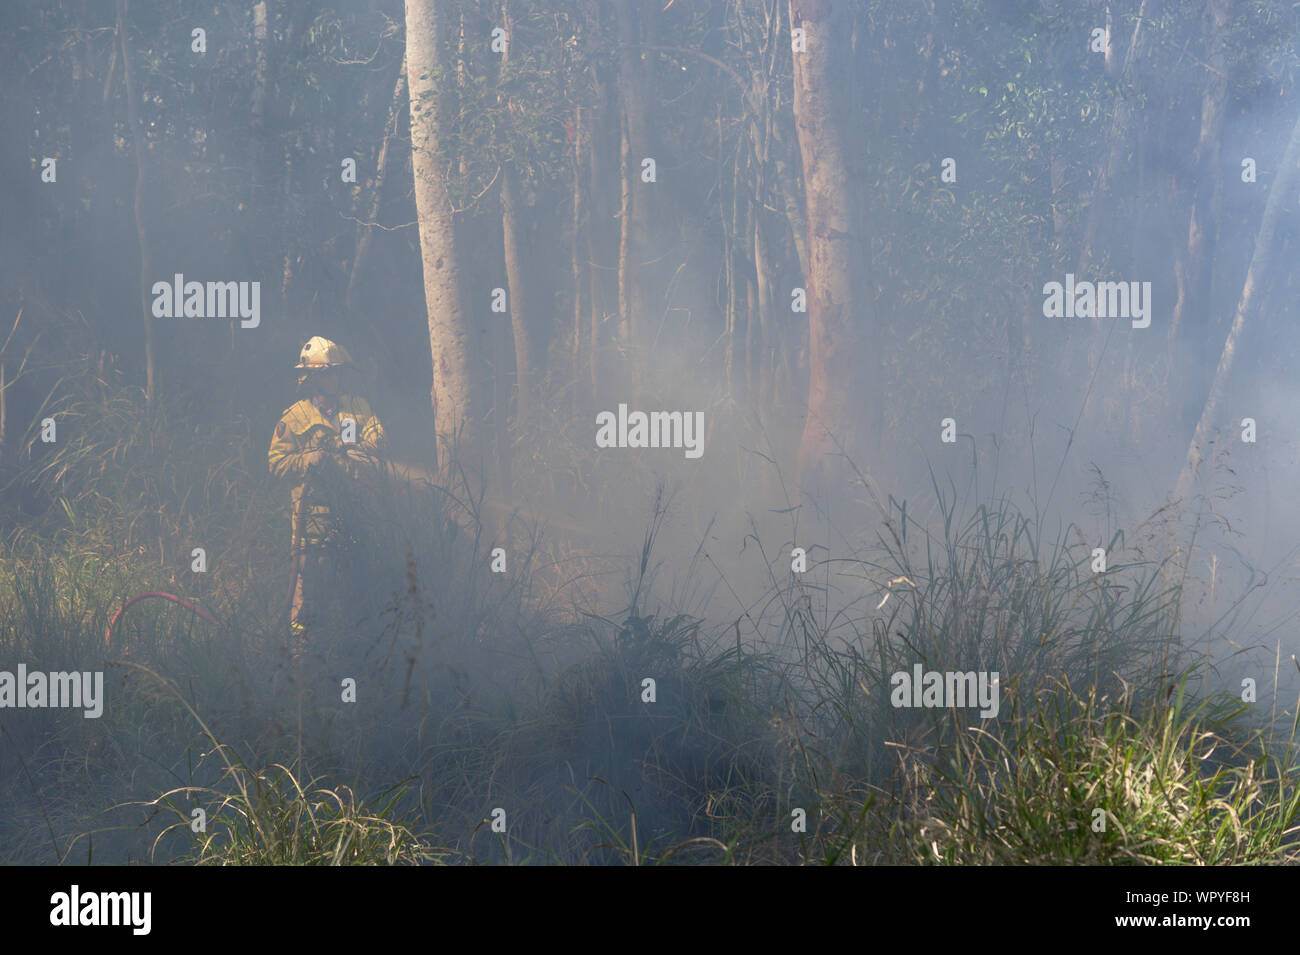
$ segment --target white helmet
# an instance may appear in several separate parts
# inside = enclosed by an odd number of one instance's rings
[[[320,336],[313,336],[302,346],[299,364],[294,367],[300,370],[320,370],[340,367],[352,364],[352,358],[346,349],[334,342]]]

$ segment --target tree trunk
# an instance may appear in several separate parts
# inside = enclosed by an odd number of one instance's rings
[[[576,414],[585,403],[579,383],[584,378],[583,361],[584,318],[587,306],[586,273],[590,242],[583,176],[583,152],[586,133],[582,106],[577,106],[573,114],[572,247],[573,323],[571,353],[571,379],[574,384],[572,396],[572,411]]]
[[[1104,217],[1111,222],[1115,217],[1109,203],[1113,185],[1119,177],[1130,135],[1132,116],[1126,87],[1141,32],[1147,0],[1142,0],[1122,65],[1115,55],[1117,44],[1110,39],[1115,32],[1110,5],[1106,6],[1106,29],[1105,70],[1108,77],[1118,84],[1104,159],[1096,170],[1075,275],[1081,280],[1087,278],[1095,256],[1099,227]],[[1087,351],[1087,370],[1095,369],[1103,361],[1109,333],[1101,334],[1095,325],[1090,328],[1090,339]],[[1092,391],[1085,398],[1084,411],[1091,425],[1097,426],[1099,416],[1104,421],[1106,396],[1104,392]],[[1122,372],[1111,372],[1119,390],[1123,388]]]
[[[756,400],[756,414],[759,420],[765,423],[772,398],[772,387],[768,356],[774,344],[771,334],[772,317],[771,268],[764,227],[764,211],[762,206],[755,206],[753,219],[756,309],[750,323],[755,329],[755,343],[751,358],[751,397]]]
[[[356,312],[356,294],[358,278],[370,248],[374,229],[380,213],[383,187],[386,175],[390,145],[396,133],[400,112],[401,99],[406,88],[406,66],[404,58],[400,65],[381,146],[377,156],[375,176],[372,185],[372,198],[369,211],[368,224],[359,224],[357,242],[346,294],[346,302],[350,312]]]
[[[524,288],[517,196],[517,172],[512,163],[506,163],[502,170],[500,192],[502,212],[503,246],[508,288],[508,305],[514,342],[516,410],[514,420],[516,434],[524,434],[531,419],[531,405],[533,393],[532,352],[528,315],[527,295]],[[507,37],[506,46],[501,58],[501,64],[503,71],[509,61],[514,25],[507,3],[503,2],[501,12]]]
[[[1095,241],[1101,217],[1107,212],[1105,208],[1112,184],[1118,176],[1125,143],[1127,142],[1131,113],[1123,88],[1116,95],[1116,101],[1108,136],[1104,163],[1097,170],[1088,213],[1085,222],[1083,239],[1075,272],[1080,280],[1085,279],[1092,260]],[[1110,13],[1107,9],[1108,25],[1105,57],[1107,74],[1121,83],[1126,82],[1138,42],[1146,8],[1146,0],[1142,0],[1122,67],[1117,64],[1113,55],[1114,46],[1110,41]]]
[[[140,120],[138,91],[135,87],[131,62],[131,50],[126,21],[127,0],[116,0],[116,27],[122,54],[124,84],[126,92],[128,119],[135,151],[137,171],[133,208],[140,254],[140,282],[141,302],[145,333],[146,403],[152,404],[155,392],[155,365],[152,314],[149,291],[152,270],[149,243],[144,217],[145,149],[144,136]]]
[[[1173,343],[1185,319],[1189,336],[1198,355],[1208,343],[1212,269],[1217,227],[1217,210],[1221,179],[1218,170],[1220,143],[1226,110],[1227,94],[1226,37],[1230,18],[1231,0],[1208,0],[1206,13],[1210,32],[1207,76],[1202,98],[1199,136],[1193,157],[1194,192],[1190,212],[1186,255],[1181,264],[1178,286],[1178,295],[1169,330],[1169,343]]]
[[[1300,154],[1300,119],[1297,119],[1276,178],[1271,186],[1233,322],[1224,345],[1205,405],[1199,420],[1174,492],[1175,499],[1186,499],[1203,458],[1205,445],[1219,405],[1223,399],[1236,348],[1246,319],[1255,304],[1257,290],[1266,279],[1272,258],[1274,231],[1283,204],[1293,194]]]
[[[623,118],[620,122],[620,179],[621,191],[619,213],[620,229],[619,238],[618,273],[619,339],[625,346],[631,342],[633,323],[631,300],[631,254],[633,225],[632,220],[632,198],[630,144],[625,121]]]
[[[617,0],[615,7],[619,40],[618,83],[622,114],[621,168],[623,196],[622,200],[619,269],[620,332],[625,345],[631,345],[641,333],[641,326],[646,320],[647,299],[641,268],[647,258],[648,214],[649,204],[645,198],[646,184],[640,182],[641,160],[650,155],[648,108],[648,75],[636,44],[648,42],[648,37],[638,35],[631,0]]]
[[[726,344],[724,354],[724,377],[730,397],[739,404],[744,402],[743,364],[738,378],[735,358],[741,332],[741,323],[739,298],[742,275],[738,265],[737,240],[740,236],[739,219],[740,156],[733,156],[731,190],[719,190],[722,204],[720,221],[724,223],[724,283],[726,294],[725,319]],[[723,138],[723,122],[720,106],[717,121],[720,145]]]
[[[458,20],[456,50],[456,83],[454,96],[448,96],[445,102],[444,116],[452,116],[460,109],[460,101],[464,97],[467,80],[465,14],[463,5],[458,9]],[[469,157],[463,149],[457,152],[458,179],[463,184],[467,181]]]
[[[1051,196],[1051,214],[1053,241],[1058,248],[1068,233],[1069,221],[1063,210],[1065,201],[1063,193],[1065,184],[1066,162],[1060,145],[1053,143],[1048,147],[1048,167]]]
[[[431,396],[435,429],[437,467],[444,480],[451,476],[455,458],[462,451],[470,457],[470,465],[477,465],[482,454],[469,355],[470,337],[461,302],[452,205],[439,159],[444,114],[439,88],[444,87],[437,0],[406,0],[406,59],[408,74],[414,188],[417,210],[433,377]]]
[[[767,351],[771,344],[772,271],[766,237],[766,207],[769,203],[769,163],[774,123],[771,91],[776,62],[776,50],[781,44],[779,1],[765,7],[768,57],[765,71],[751,70],[751,118],[749,126],[750,142],[756,164],[750,210],[752,234],[750,244],[752,248],[755,306],[750,315],[748,329],[751,337],[748,374],[750,402],[757,420],[766,425],[766,411],[771,405],[771,383],[767,373]]]
[[[831,494],[843,485],[844,473],[829,456],[851,448],[854,425],[852,388],[861,356],[854,344],[854,322],[863,320],[865,302],[855,302],[853,276],[863,270],[865,249],[854,238],[847,168],[832,98],[834,60],[842,55],[836,48],[837,21],[827,0],[791,0],[791,28],[803,26],[806,50],[794,53],[794,113],[802,163],[808,238],[809,269],[806,276],[810,346],[807,414],[798,451],[798,485],[807,492]]]
[[[268,13],[266,0],[260,0],[253,7],[254,28],[255,62],[251,103],[252,126],[259,131],[263,127],[268,60],[267,42],[268,38]]]
[[[599,402],[602,388],[602,334],[607,312],[608,264],[603,268],[597,263],[596,251],[610,248],[613,243],[605,241],[610,231],[608,200],[612,192],[606,190],[608,177],[605,159],[609,151],[604,148],[608,140],[608,84],[601,77],[597,65],[591,64],[591,72],[595,103],[588,125],[586,148],[590,213],[588,218],[587,239],[590,322],[590,333],[588,338],[590,383],[593,399]],[[592,3],[587,22],[594,23],[597,15]],[[602,253],[601,263],[608,261]]]

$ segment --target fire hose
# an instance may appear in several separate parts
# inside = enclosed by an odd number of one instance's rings
[[[139,601],[149,598],[163,598],[181,605],[214,625],[220,625],[214,617],[191,602],[174,594],[158,591],[147,591],[136,595],[123,603],[109,622],[105,635],[105,642],[106,648],[110,646],[112,633],[119,619],[129,607]]]
[[[288,616],[301,573],[304,550],[302,543],[305,526],[305,501],[306,495],[305,490],[299,497],[293,513],[293,542],[291,552],[291,567],[290,584],[280,617]],[[114,628],[127,609],[137,602],[151,598],[165,599],[180,605],[215,626],[220,626],[220,621],[190,601],[177,595],[160,591],[145,591],[126,600],[111,618],[105,633],[105,648],[111,647],[111,639]]]

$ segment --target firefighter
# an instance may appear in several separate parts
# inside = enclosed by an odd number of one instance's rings
[[[361,530],[347,521],[348,503],[358,497],[363,482],[378,472],[387,441],[381,424],[364,398],[341,391],[341,373],[353,365],[349,352],[336,343],[316,335],[305,343],[300,352],[298,390],[304,396],[285,411],[276,426],[267,457],[272,475],[292,484],[290,625],[294,657],[301,655],[308,629],[324,622],[333,610],[353,610],[352,600],[361,592],[353,586],[360,561]]]

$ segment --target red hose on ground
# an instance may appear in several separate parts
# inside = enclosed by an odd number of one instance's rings
[[[168,593],[156,591],[147,591],[134,596],[123,604],[114,615],[110,621],[106,630],[105,639],[106,648],[110,647],[112,631],[119,619],[130,606],[139,601],[148,598],[161,598],[169,600],[180,605],[213,624],[219,626],[219,621],[205,611],[184,598]]]

